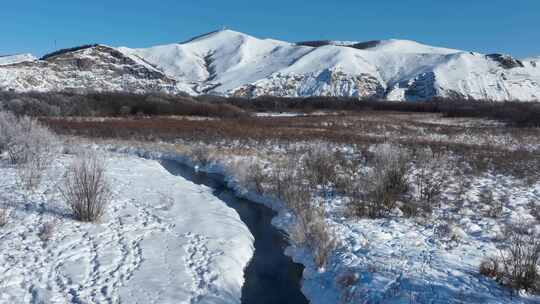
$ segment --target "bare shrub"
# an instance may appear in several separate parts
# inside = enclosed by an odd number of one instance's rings
[[[460,212],[463,208],[464,205],[467,198],[466,196],[468,191],[471,186],[470,181],[466,178],[463,177],[457,180],[457,189],[456,189],[453,202],[452,202],[455,208],[454,208],[456,212]]]
[[[263,166],[258,158],[250,159],[251,160],[241,159],[235,160],[230,163],[226,165],[226,170],[230,176],[234,176],[236,180],[245,190],[254,192],[261,195],[265,193],[265,184],[268,179],[267,175],[265,174]]]
[[[311,148],[303,158],[302,164],[304,168],[307,177],[314,190],[319,185],[323,187],[323,191],[326,192],[329,185],[329,183],[335,184],[337,175],[336,168],[337,160],[336,156],[328,144],[318,143]]]
[[[333,249],[332,241],[333,237],[325,222],[323,205],[315,205],[314,200],[313,192],[308,184],[303,183],[303,179],[301,175],[287,174],[287,182],[282,184],[281,192],[282,199],[290,210],[296,215],[297,221],[291,232],[290,238],[297,244],[305,245],[312,249],[314,253],[314,258],[318,267],[323,267],[330,253]]]
[[[293,202],[290,196],[293,195],[296,188],[303,184],[302,178],[298,175],[297,166],[298,164],[296,155],[291,155],[283,160],[279,160],[274,163],[269,179],[271,190],[277,198],[284,201],[291,209],[296,210],[291,204]]]
[[[356,272],[352,271],[345,271],[337,276],[336,281],[336,282],[340,287],[345,288],[352,286],[357,283],[359,279],[359,275]]]
[[[400,206],[400,210],[407,216],[412,217],[428,215],[432,213],[434,205],[438,203],[440,206],[440,201],[443,187],[449,175],[450,169],[447,165],[447,161],[441,154],[435,153],[429,147],[415,151],[415,169],[413,177],[414,186],[411,191],[409,199],[403,202]]]
[[[18,169],[17,174],[18,182],[21,187],[27,190],[35,189],[39,184],[41,180],[46,163],[42,162],[42,159],[36,158],[37,159],[32,159],[26,163],[22,164]]]
[[[315,264],[320,268],[324,267],[327,263],[331,253],[336,249],[337,242],[329,225],[325,219],[325,212],[323,206],[311,203],[297,213],[298,226],[296,228],[297,238],[303,238],[305,242],[313,251]]]
[[[250,164],[247,169],[245,173],[246,177],[245,184],[248,189],[254,191],[259,194],[265,194],[264,183],[267,178],[266,174],[264,172],[263,167],[259,162],[255,161]]]
[[[337,246],[337,242],[327,222],[326,223],[324,214],[318,213],[314,218],[312,223],[310,223],[309,230],[309,237],[311,245],[315,253],[315,257],[314,255],[316,265],[321,268],[326,265],[331,254]]]
[[[8,209],[0,208],[0,227],[5,227],[3,226],[7,225],[9,218],[9,211]]]
[[[531,233],[524,233],[523,229],[518,227],[510,229],[507,237],[508,243],[508,247],[500,252],[499,256],[491,257],[481,263],[480,268],[480,273],[490,277],[502,284],[510,287],[516,290],[525,290],[536,293],[540,292],[540,274],[538,271],[540,260],[540,238],[537,234]]]
[[[105,209],[111,198],[111,193],[108,182],[106,178],[102,161],[96,154],[89,153],[75,160],[66,173],[61,191],[62,195],[77,219],[87,222],[92,222],[100,219],[104,213]]]
[[[336,241],[333,234],[326,220],[324,206],[313,202],[314,194],[310,184],[307,180],[306,172],[297,167],[298,163],[296,156],[292,156],[284,161],[277,163],[272,172],[270,181],[272,188],[276,194],[296,216],[297,221],[291,232],[290,237],[295,243],[305,245],[313,250],[315,264],[319,267],[324,267],[330,255],[336,247]]]
[[[415,182],[417,206],[420,209],[413,210],[411,215],[415,215],[420,211],[426,214],[431,213],[434,204],[440,202],[443,187],[449,175],[450,168],[448,168],[446,159],[440,153],[434,153],[430,148],[420,149],[416,155],[415,165],[416,170],[414,178]]]
[[[293,210],[297,214],[302,215],[305,209],[310,208],[311,201],[313,200],[314,196],[313,190],[309,186],[307,183],[305,183],[301,173],[296,172],[296,174],[292,173],[286,174],[281,187],[282,191],[281,195],[283,200],[289,209]]]
[[[18,120],[16,116],[8,112],[0,111],[0,152],[7,151],[8,148],[12,143],[15,139],[17,133],[14,127],[17,125]]]
[[[495,257],[491,257],[487,259],[483,261],[482,261],[479,267],[479,271],[482,275],[493,278],[497,280],[501,280],[502,278],[503,277],[499,277],[503,274],[499,271],[501,270],[501,266],[499,262],[499,259]]]
[[[356,290],[354,287],[358,282],[360,278],[359,277],[358,273],[350,270],[347,270],[337,276],[336,281],[337,285],[341,288],[341,299],[342,303],[351,303],[355,295]]]
[[[434,227],[434,231],[436,236],[441,240],[449,242],[457,242],[460,240],[460,236],[457,230],[457,227],[454,219],[448,215],[444,215],[440,218],[440,222],[436,223]]]
[[[195,145],[191,148],[190,155],[193,161],[194,161],[199,165],[203,167],[207,166],[210,162],[210,150],[206,145],[202,144],[197,144],[199,145]]]
[[[540,221],[540,204],[535,203],[534,200],[530,200],[528,203],[529,211],[532,216],[538,221]]]
[[[294,244],[302,246],[307,244],[307,237],[308,239],[306,228],[302,223],[301,221],[297,221],[289,230],[289,234],[288,237]]]
[[[479,201],[482,205],[486,206],[487,208],[484,213],[487,216],[493,218],[497,218],[501,216],[503,212],[503,202],[504,198],[496,199],[495,198],[492,191],[488,189],[487,189],[480,194]]]
[[[39,231],[38,234],[39,237],[42,242],[47,243],[51,240],[54,234],[54,222],[48,222],[41,226]]]
[[[353,202],[351,206],[353,213],[359,216],[366,216],[371,218],[375,218],[387,216],[397,205],[397,201],[404,200],[409,187],[407,179],[407,174],[409,170],[409,164],[410,156],[407,150],[395,145],[387,144],[382,144],[375,148],[375,154],[371,171],[365,178],[361,180],[359,187],[367,189],[366,193],[359,192],[353,195]]]

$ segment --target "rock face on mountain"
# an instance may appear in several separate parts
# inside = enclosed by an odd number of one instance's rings
[[[369,97],[393,100],[421,100],[436,97],[455,97],[471,99],[514,100],[532,101],[540,99],[540,60],[534,58],[519,60],[508,55],[496,54],[483,54],[430,46],[407,40],[377,40],[365,42],[345,41],[311,41],[292,43],[268,39],[260,39],[230,30],[224,30],[202,35],[185,42],[140,49],[114,48],[98,45],[58,52],[39,60],[4,65],[0,65],[0,89],[26,90],[123,90],[133,92],[158,91],[176,93],[229,95],[251,97],[266,95],[295,97],[302,96],[340,96]]]

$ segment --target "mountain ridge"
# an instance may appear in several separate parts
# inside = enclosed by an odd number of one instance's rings
[[[99,51],[92,54],[69,52],[58,55],[68,57],[72,54],[80,61],[89,61],[88,56],[95,56],[89,62],[102,67],[83,71],[76,65],[71,64],[73,78],[63,78],[66,74],[51,73],[51,77],[57,80],[54,85],[35,84],[35,79],[23,66],[34,65],[34,73],[43,74],[43,70],[38,68],[43,60],[27,60],[23,62],[0,66],[0,89],[20,91],[72,88],[99,90],[124,90],[136,92],[158,91],[167,93],[210,94],[229,96],[255,97],[263,95],[286,97],[319,96],[338,96],[400,100],[422,100],[437,97],[456,97],[468,99],[513,100],[540,100],[540,66],[535,58],[520,60],[504,54],[484,54],[422,44],[416,41],[391,39],[362,42],[352,41],[312,41],[293,43],[271,39],[260,39],[250,35],[230,30],[221,30],[203,34],[183,42],[140,48],[98,46],[109,48],[108,55],[100,56]],[[99,61],[112,56],[118,57],[115,63],[123,68]],[[88,77],[87,73],[94,73],[94,82]],[[138,75],[133,74],[130,68],[139,71]],[[87,80],[77,82],[77,76]]]

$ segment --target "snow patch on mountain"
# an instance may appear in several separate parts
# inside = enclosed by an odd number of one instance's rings
[[[0,66],[14,64],[24,62],[33,61],[37,60],[35,59],[37,58],[30,54],[15,54],[17,55],[12,55],[0,56]]]

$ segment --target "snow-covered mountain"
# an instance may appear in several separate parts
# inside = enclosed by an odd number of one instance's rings
[[[17,54],[15,55],[8,55],[0,56],[0,66],[24,62],[33,61],[37,59],[33,55],[29,54]]]
[[[404,40],[388,40],[361,42],[349,41],[312,41],[292,43],[268,39],[260,39],[227,29],[206,34],[184,42],[139,49],[98,46],[67,52],[51,58],[0,67],[0,88],[18,90],[47,90],[69,88],[86,88],[96,90],[110,90],[184,92],[191,94],[213,94],[252,97],[264,95],[285,96],[349,96],[382,98],[394,100],[415,100],[436,97],[458,97],[475,99],[512,100],[540,100],[540,65],[537,59],[518,60],[508,55],[493,54],[489,55],[424,45],[416,42]],[[82,67],[76,64],[78,59],[88,63]]]
[[[62,50],[45,56],[39,60],[16,62],[0,66],[0,90],[29,91],[116,91],[145,92],[154,91],[175,93],[179,91],[182,86],[176,80],[169,77],[142,59],[132,55],[122,53],[114,48],[102,45],[89,45],[66,50]]]

